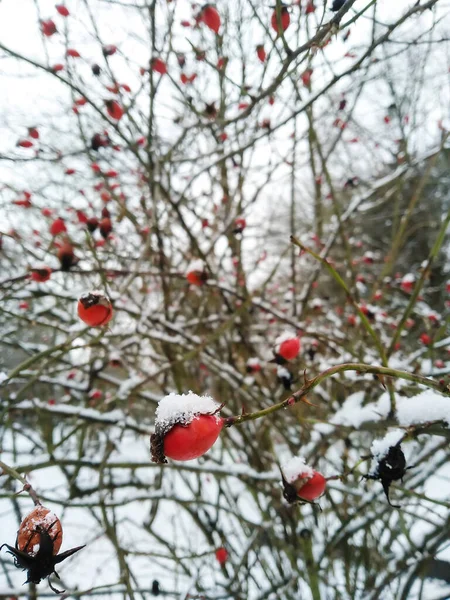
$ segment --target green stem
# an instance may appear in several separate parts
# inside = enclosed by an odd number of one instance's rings
[[[323,381],[336,374],[348,371],[357,371],[361,373],[368,373],[397,378],[419,384],[435,390],[450,398],[450,391],[439,383],[431,379],[411,373],[381,366],[372,366],[362,363],[344,363],[330,368],[324,371],[314,378],[309,380],[305,377],[305,383],[301,388],[283,401],[267,408],[251,413],[229,417],[225,419],[225,425],[228,427],[247,421],[254,420],[267,416],[280,410],[285,409],[299,402],[303,402],[310,404],[304,397],[309,393]]]

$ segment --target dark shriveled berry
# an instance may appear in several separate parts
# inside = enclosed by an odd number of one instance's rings
[[[395,481],[402,480],[406,472],[410,467],[406,467],[406,460],[400,444],[400,441],[399,443],[389,448],[387,455],[378,462],[375,472],[364,476],[365,479],[379,480],[383,487],[384,492],[388,501],[389,505],[395,508],[400,508],[400,506],[392,504],[389,497],[389,489],[392,482]]]

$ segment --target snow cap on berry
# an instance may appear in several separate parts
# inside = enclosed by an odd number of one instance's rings
[[[205,268],[205,266],[204,262],[200,259],[196,259],[192,261],[191,262],[188,267],[187,272],[203,272]]]
[[[213,414],[219,409],[220,405],[213,400],[210,396],[200,396],[190,391],[186,394],[179,394],[171,393],[162,398],[159,402],[156,411],[156,423],[164,429],[167,425],[172,426],[176,423],[182,422],[186,424],[192,421],[196,415],[203,414]]]
[[[283,465],[281,467],[282,472],[284,477],[286,481],[290,484],[294,483],[299,477],[306,478],[312,477],[314,470],[308,465],[306,463],[304,458],[300,456],[296,456],[298,457],[293,457]]]
[[[372,443],[371,448],[372,462],[368,473],[375,476],[378,474],[378,467],[380,462],[388,455],[390,448],[397,445],[404,436],[404,430],[396,429],[389,432],[381,439],[375,439]]]
[[[290,340],[297,337],[295,333],[290,331],[286,330],[276,338],[275,343],[275,351],[278,352],[281,345],[284,341]]]

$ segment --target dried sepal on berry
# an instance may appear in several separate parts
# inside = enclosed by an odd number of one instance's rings
[[[109,323],[113,315],[113,310],[111,301],[102,291],[94,290],[82,295],[79,299],[77,309],[78,315],[83,322],[94,327],[100,327]]]
[[[217,439],[225,421],[217,414],[223,406],[218,404],[209,396],[199,396],[190,392],[182,395],[170,394],[160,400],[156,413],[155,431],[150,440],[151,446],[152,462],[163,464],[167,462],[166,457],[176,460],[185,461],[200,457],[210,449]]]

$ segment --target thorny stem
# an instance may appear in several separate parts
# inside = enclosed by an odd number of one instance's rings
[[[344,363],[330,368],[324,371],[312,379],[307,379],[305,374],[305,382],[303,386],[283,401],[272,406],[255,412],[225,418],[225,426],[229,427],[246,421],[255,420],[291,406],[299,402],[303,402],[310,404],[305,395],[309,393],[323,381],[336,374],[348,371],[356,371],[360,373],[366,373],[384,376],[393,377],[423,385],[439,392],[446,396],[450,397],[450,392],[447,386],[443,386],[439,383],[431,379],[411,373],[381,366],[373,366],[362,363]]]
[[[19,480],[23,485],[23,491],[28,492],[33,501],[36,507],[41,505],[41,503],[36,492],[29,482],[23,477],[14,469],[5,464],[4,462],[0,461],[0,468],[3,472],[0,472],[0,477],[2,474],[6,474],[13,478]]]

